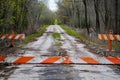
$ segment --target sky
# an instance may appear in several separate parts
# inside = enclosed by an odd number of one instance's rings
[[[59,0],[49,0],[48,5],[49,9],[53,11],[57,11],[58,8],[56,2],[57,1]]]
[[[60,0],[47,0],[48,2],[48,4],[47,5],[50,10],[54,12],[58,10],[58,6],[57,6],[56,2]],[[37,0],[40,1],[42,0]]]

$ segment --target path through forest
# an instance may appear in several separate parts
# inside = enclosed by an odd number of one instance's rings
[[[106,65],[86,65],[68,64],[30,64],[24,64],[20,65],[12,65],[5,68],[5,70],[0,71],[0,76],[0,80],[120,80],[120,75],[119,75],[112,70],[111,68]],[[90,57],[96,57],[96,55],[88,51],[85,47],[86,45],[79,42],[77,42],[77,39],[69,35],[58,25],[50,25],[47,29],[45,33],[40,37],[38,37],[36,41],[32,42],[31,42],[24,47],[33,50],[26,50],[24,54],[21,56],[37,56],[35,57],[44,56],[73,56]],[[54,39],[52,35],[54,33],[58,33],[62,36],[61,37],[60,39]],[[21,52],[23,52],[22,49]]]

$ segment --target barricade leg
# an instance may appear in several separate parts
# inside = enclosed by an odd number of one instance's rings
[[[112,40],[110,40],[109,43],[109,51],[112,51]]]

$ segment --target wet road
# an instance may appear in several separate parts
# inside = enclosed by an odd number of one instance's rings
[[[0,80],[109,80],[120,80],[120,75],[119,75],[113,71],[110,67],[103,65],[83,65],[57,64],[49,64],[51,65],[43,64],[25,64],[21,65],[12,65],[5,68],[4,70],[0,71]],[[80,43],[75,40],[77,39],[73,37],[68,35],[60,26],[56,25],[52,25],[48,27],[45,33],[41,37],[37,38],[37,41],[32,42],[25,46],[25,48],[34,49],[32,50],[34,51],[30,50],[25,51],[25,54],[23,54],[24,56],[28,55],[33,56],[67,56],[86,56],[93,57],[97,56],[95,55],[90,52],[85,48],[84,49],[85,44]],[[60,33],[61,35],[61,39],[55,39],[52,37],[52,33]]]

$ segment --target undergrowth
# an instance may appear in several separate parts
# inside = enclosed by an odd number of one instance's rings
[[[62,38],[60,37],[62,36],[58,33],[54,33],[52,34],[53,38],[58,39]]]
[[[38,32],[31,35],[27,36],[25,40],[24,39],[25,43],[27,43],[31,41],[31,39],[32,39],[36,37],[42,36],[44,32],[45,32],[47,27],[49,26],[47,25],[43,26],[40,30],[39,32],[38,30]]]
[[[97,44],[89,40],[90,39],[86,37],[81,35],[81,34],[71,29],[70,28],[63,25],[60,26],[68,33],[66,34],[68,34],[77,38],[81,41],[86,43],[89,44],[93,45],[97,45]]]
[[[86,38],[75,31],[69,28],[64,26],[65,25],[61,25],[61,26],[67,33],[68,34],[77,38],[81,40],[86,40],[88,38]]]

